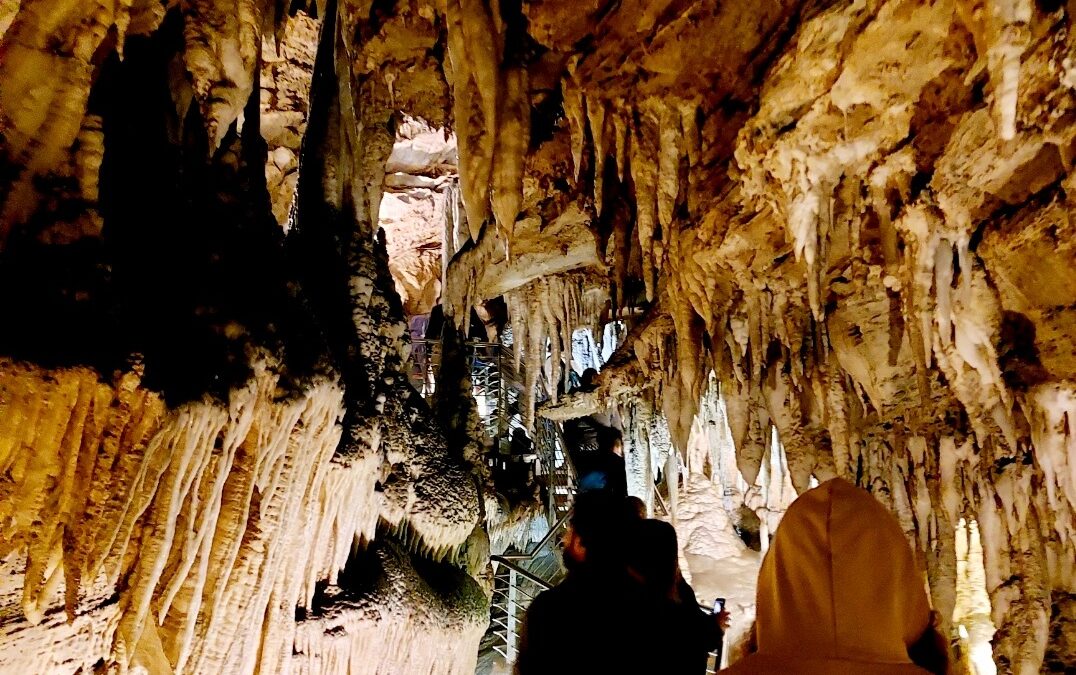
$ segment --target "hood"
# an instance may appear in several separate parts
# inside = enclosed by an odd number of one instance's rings
[[[928,627],[930,616],[924,580],[897,520],[870,494],[841,479],[833,479],[801,495],[785,513],[760,571],[757,602],[757,653],[771,656],[794,655],[885,663],[910,663],[907,649]]]

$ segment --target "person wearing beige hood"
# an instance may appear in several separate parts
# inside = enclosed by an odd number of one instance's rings
[[[907,675],[946,672],[946,651],[934,629],[923,577],[897,520],[869,493],[841,479],[833,479],[801,495],[787,510],[759,572],[757,606],[753,652],[722,672],[734,675],[745,674]]]

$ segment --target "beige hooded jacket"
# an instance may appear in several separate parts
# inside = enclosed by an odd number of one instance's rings
[[[908,675],[927,673],[910,662],[907,649],[925,632],[931,617],[924,585],[913,555],[896,519],[872,495],[840,479],[833,479],[801,495],[786,512],[760,570],[757,593],[756,651],[723,672],[737,674],[801,673],[806,674]]]

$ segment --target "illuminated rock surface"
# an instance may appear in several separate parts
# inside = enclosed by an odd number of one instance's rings
[[[653,502],[652,481],[672,468],[686,483],[668,495],[673,512],[709,502],[699,481],[735,491],[730,517],[745,503],[768,531],[794,493],[837,474],[867,487],[895,512],[923,561],[935,605],[945,618],[984,613],[983,597],[961,595],[959,524],[976,522],[999,673],[1065,672],[1076,667],[1076,346],[1076,275],[1069,198],[1076,113],[1076,37],[1068,4],[1025,0],[846,0],[838,2],[445,2],[73,0],[0,0],[0,402],[0,670],[70,672],[142,666],[151,672],[468,672],[488,613],[467,542],[479,521],[479,496],[463,446],[404,382],[405,319],[440,304],[460,324],[477,304],[503,297],[520,361],[533,365],[549,344],[546,378],[527,368],[524,423],[617,411],[625,432],[630,488]],[[573,331],[625,319],[625,338],[589,392],[560,393]],[[525,516],[507,514],[490,529],[498,547],[523,535]],[[726,430],[700,435],[697,425],[718,415]],[[552,399],[534,411],[540,381]]]

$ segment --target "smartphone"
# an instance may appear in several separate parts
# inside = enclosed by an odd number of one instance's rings
[[[720,597],[715,599],[713,610],[713,614],[718,614],[725,610],[726,599],[721,597]]]

